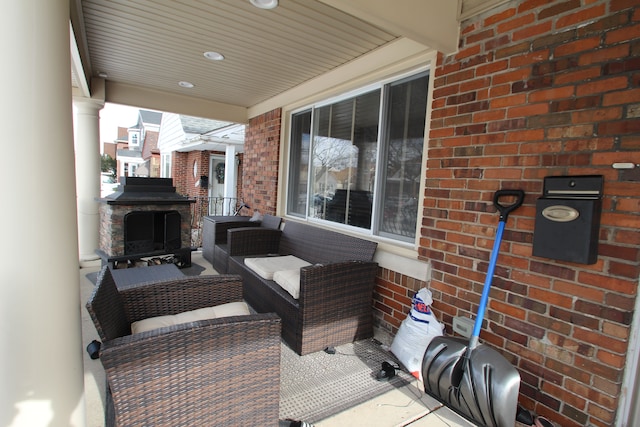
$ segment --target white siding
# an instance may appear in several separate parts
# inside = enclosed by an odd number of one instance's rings
[[[179,115],[174,113],[163,113],[158,140],[158,147],[162,154],[174,151],[178,148],[187,136],[183,130]]]

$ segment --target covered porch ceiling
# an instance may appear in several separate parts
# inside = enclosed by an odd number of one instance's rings
[[[457,50],[460,17],[501,1],[497,0],[279,0],[278,8],[267,10],[257,8],[248,0],[71,0],[70,18],[73,95],[90,98],[100,91],[107,102],[241,123],[245,123],[248,118],[272,108],[270,101],[337,68],[370,54],[383,47],[406,40],[447,53]],[[217,52],[225,57],[220,61],[207,59],[205,52]]]

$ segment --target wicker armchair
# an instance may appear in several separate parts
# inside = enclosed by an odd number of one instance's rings
[[[274,313],[229,317],[188,323],[131,335],[130,322],[150,317],[187,311],[242,300],[242,284],[239,277],[230,275],[189,277],[154,283],[146,283],[118,291],[109,268],[105,267],[99,274],[96,288],[86,306],[103,343],[100,353],[100,358],[105,370],[107,381],[106,425],[131,426],[183,426],[206,425],[226,426],[249,425],[277,425],[279,412],[280,340],[281,322]]]
[[[228,230],[240,228],[254,228],[256,227],[277,230],[280,228],[282,217],[265,214],[260,221],[251,221],[244,217],[207,217],[204,223],[203,246],[203,257],[209,261],[218,273],[223,274],[228,273],[228,253],[227,234]]]
[[[203,221],[202,252],[204,258],[214,266],[214,253],[216,243],[226,243],[226,232],[228,228],[249,227],[255,227],[261,224],[258,222],[250,221],[251,216],[204,216]]]

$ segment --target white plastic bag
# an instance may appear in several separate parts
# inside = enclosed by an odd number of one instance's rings
[[[433,338],[442,335],[443,327],[434,315],[430,307],[433,301],[431,292],[425,288],[421,288],[414,296],[412,300],[412,308],[407,317],[402,323],[391,345],[391,351],[411,374],[422,381],[421,371],[423,358],[427,347]]]

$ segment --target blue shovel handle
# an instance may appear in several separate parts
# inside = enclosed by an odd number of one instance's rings
[[[472,350],[477,345],[488,300],[491,285],[499,252],[502,237],[506,222],[510,213],[517,208],[522,205],[524,198],[524,191],[520,190],[498,190],[494,195],[493,203],[500,213],[500,217],[495,239],[485,280],[482,294],[469,345],[469,350]],[[503,197],[516,197],[515,201],[510,204],[501,204],[499,200]]]
[[[524,200],[525,193],[521,190],[499,190],[494,194],[493,203],[500,213],[500,222],[506,222],[508,217],[509,213],[521,206]],[[510,204],[506,205],[500,203],[500,199],[504,197],[515,197],[515,201]]]

